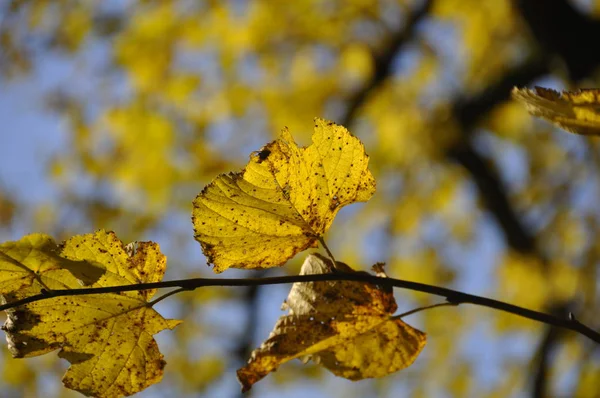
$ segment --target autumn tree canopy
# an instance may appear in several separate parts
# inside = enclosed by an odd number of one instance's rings
[[[0,4],[0,112],[2,119],[0,154],[0,272],[0,293],[8,300],[55,289],[97,287],[198,277],[248,278],[319,273],[345,267],[361,272],[382,261],[388,277],[430,284],[493,298],[566,319],[569,314],[597,331],[599,251],[594,239],[600,227],[597,131],[597,94],[575,89],[600,86],[597,80],[599,23],[596,2],[501,0],[478,1],[430,0],[248,2],[174,1],[93,2],[14,0]],[[311,393],[322,396],[562,396],[595,397],[600,371],[599,345],[578,334],[491,309],[465,305],[421,311],[402,320],[393,317],[419,307],[439,304],[439,296],[347,281],[307,284],[196,289],[147,306],[160,295],[151,290],[48,298],[8,312],[0,373],[2,391],[21,396],[65,396],[64,384],[87,393],[105,377],[74,378],[92,364],[85,354],[101,345],[105,356],[153,364],[142,373],[119,374],[126,386],[105,394],[126,394],[163,374],[162,382],[145,389],[139,396],[239,394],[235,371],[247,390],[268,369],[279,368],[246,392],[257,396]],[[358,337],[380,347],[393,374],[352,383],[334,375],[361,379],[349,368],[363,362],[337,343]],[[290,324],[311,318],[323,295],[343,307],[335,310],[347,320],[319,319],[319,338],[273,353],[264,347],[304,327]],[[377,328],[405,336],[408,346],[385,345]],[[79,306],[89,307],[89,320],[72,320],[70,311]],[[73,329],[112,331],[76,339]],[[61,353],[28,360],[12,359],[57,349]],[[338,298],[351,296],[347,289],[360,292],[351,306]],[[42,306],[65,308],[62,314],[48,315]],[[276,266],[282,267],[255,271],[230,269]],[[264,231],[249,226],[261,219]],[[125,306],[127,315],[110,316]],[[536,85],[572,93],[532,88]],[[122,343],[107,346],[111,336]],[[293,358],[312,359],[307,366]],[[530,117],[528,111],[553,123]]]

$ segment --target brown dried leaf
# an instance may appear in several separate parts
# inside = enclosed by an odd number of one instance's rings
[[[283,307],[290,312],[279,319],[269,337],[260,347],[253,352],[248,364],[236,372],[243,391],[249,390],[254,384],[284,363],[295,358],[310,359],[324,366],[336,375],[352,380],[384,376],[410,366],[426,344],[426,334],[391,316],[397,307],[392,292],[376,285],[345,281],[295,283]],[[299,274],[319,274],[333,272],[333,263],[319,254],[310,254],[305,261]],[[354,272],[349,266],[338,262],[336,268],[344,272]]]

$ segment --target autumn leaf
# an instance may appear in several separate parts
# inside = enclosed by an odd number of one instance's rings
[[[338,376],[353,380],[382,377],[407,367],[412,364],[426,343],[425,334],[391,315],[397,308],[392,291],[376,285],[345,281],[294,283],[283,308],[289,310],[289,314],[280,317],[269,337],[252,355],[247,365],[237,371],[243,392],[249,390],[254,384],[284,363],[296,358],[311,360],[322,365]],[[317,274],[334,272],[332,262],[318,254],[310,254],[304,262],[300,274]],[[338,261],[336,268],[343,272],[354,272],[350,267]]]
[[[219,273],[230,267],[241,268],[263,268],[281,265],[297,253],[316,244],[319,238],[327,231],[340,208],[357,201],[368,201],[375,191],[375,181],[368,168],[368,157],[360,140],[354,137],[343,127],[321,119],[316,119],[311,146],[299,148],[286,127],[282,131],[281,136],[250,156],[250,160],[245,169],[238,173],[223,174],[214,179],[194,200],[193,221],[197,239],[201,244],[209,263],[214,264],[214,272]]]
[[[148,301],[155,292],[147,290],[116,293],[75,296],[54,297],[8,310],[8,318],[4,326],[11,354],[20,358],[40,355],[59,348],[59,356],[68,360],[71,364],[63,378],[63,385],[87,395],[106,397],[131,395],[161,380],[165,363],[153,335],[165,329],[173,329],[181,321],[165,319],[153,309]],[[157,244],[150,242],[139,242],[134,246],[125,247],[113,232],[98,231],[94,234],[75,236],[56,249],[55,244],[46,237],[26,237],[25,241],[31,244],[32,253],[46,253],[51,247],[55,266],[60,266],[62,258],[64,263],[83,268],[93,266],[104,271],[91,286],[99,287],[158,281],[162,279],[166,266],[166,257],[161,254]],[[54,279],[42,275],[45,285],[52,290],[80,288],[82,284],[75,278]],[[27,288],[2,296],[4,302],[8,302],[41,292],[40,286],[34,283]],[[44,269],[45,256],[23,258],[32,269]]]
[[[558,92],[554,90],[538,87],[532,90],[526,88],[520,89],[515,87],[512,92],[513,97],[524,104],[529,113],[533,115],[544,119],[567,131],[578,134],[585,135],[600,135],[600,90],[596,89],[583,89],[573,92],[568,91]]]
[[[59,247],[50,236],[43,234],[30,234],[17,241],[7,242],[0,244],[0,294],[7,294],[30,286],[36,281],[45,287],[45,283],[66,280],[73,284],[72,278],[76,278],[82,285],[90,285],[98,280],[106,271],[101,264],[82,261],[78,263],[61,256]]]

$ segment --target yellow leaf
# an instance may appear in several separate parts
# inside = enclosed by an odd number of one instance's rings
[[[375,193],[375,181],[368,168],[368,157],[360,140],[354,137],[342,126],[316,118],[311,146],[299,148],[286,127],[282,132],[281,136],[250,156],[250,161],[242,172],[219,175],[194,200],[193,221],[197,239],[201,244],[209,263],[214,264],[214,272],[219,273],[231,267],[240,268],[264,268],[282,265],[297,253],[316,244],[319,238],[327,231],[340,208],[357,201],[367,201]]]
[[[574,92],[564,91],[560,93],[556,91],[540,87],[536,87],[532,90],[526,88],[520,89],[515,87],[512,92],[513,97],[524,104],[529,113],[535,116],[540,117],[569,132],[584,135],[600,135],[600,90],[596,89],[584,89]]]
[[[134,291],[119,293],[56,297],[28,304],[8,311],[8,318],[3,328],[6,333],[10,351],[13,357],[27,357],[39,355],[60,348],[59,356],[68,360],[71,365],[62,379],[65,386],[85,394],[101,397],[131,395],[161,380],[165,363],[153,335],[165,329],[173,329],[181,321],[165,319],[152,308],[147,301],[152,297],[153,291]],[[158,281],[162,279],[165,270],[166,258],[160,252],[157,244],[150,242],[140,242],[133,246],[125,247],[112,232],[99,231],[94,234],[75,236],[63,244],[60,253],[54,254],[69,263],[84,265],[97,263],[103,267],[103,273],[92,286],[99,287]],[[77,279],[63,280],[45,278],[46,285],[53,290],[81,287]],[[39,285],[33,283],[30,287],[2,296],[8,302],[40,292]],[[44,247],[48,246],[48,241],[43,239],[39,243]]]
[[[292,288],[283,308],[290,312],[279,319],[269,337],[260,347],[253,352],[248,364],[237,372],[243,391],[249,390],[253,384],[275,370],[282,364],[295,358],[310,359],[322,365],[338,376],[353,380],[386,376],[411,365],[427,342],[425,334],[391,315],[397,308],[392,291],[378,286],[356,282],[333,281],[313,283],[295,283]],[[333,272],[332,262],[317,254],[310,254],[304,262],[300,274],[316,274]],[[354,272],[350,267],[338,261],[336,268],[344,272]]]
[[[104,268],[101,264],[85,262],[77,263],[61,256],[59,247],[50,236],[42,234],[32,234],[24,237],[19,241],[0,243],[0,294],[11,293],[32,285],[36,280],[41,283],[43,288],[46,283],[54,284],[58,281],[64,281],[68,284],[73,284],[73,277],[77,279],[81,285],[89,285],[97,281],[105,272]],[[64,285],[58,288],[65,288]]]

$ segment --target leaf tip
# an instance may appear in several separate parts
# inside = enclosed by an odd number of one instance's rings
[[[249,372],[244,368],[241,368],[236,371],[238,381],[241,386],[241,392],[244,393],[248,392],[257,381],[259,380],[253,373]]]

